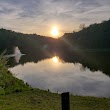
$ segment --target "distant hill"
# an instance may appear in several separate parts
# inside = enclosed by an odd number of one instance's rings
[[[27,52],[27,50],[31,52],[32,52],[33,49],[40,51],[43,51],[43,49],[47,49],[52,48],[48,45],[51,44],[47,42],[51,41],[50,42],[54,39],[52,38],[46,37],[35,34],[25,34],[19,33],[9,30],[4,29],[0,29],[0,52],[4,50],[5,49],[7,49],[9,53],[12,51],[12,47],[13,49],[16,45],[17,46],[23,51],[26,50]]]
[[[78,32],[70,33],[65,33],[61,38],[57,39],[52,38],[48,37],[41,36],[36,34],[25,34],[19,33],[9,30],[4,29],[0,29],[0,52],[4,50],[5,49],[7,49],[9,53],[12,53],[12,47],[13,49],[16,45],[17,46],[24,52],[26,52],[27,51],[31,53],[34,52],[34,54],[39,52],[43,52],[48,50],[50,52],[57,51],[61,51],[63,49],[67,50],[68,49],[103,49],[110,49],[110,20],[106,21],[105,21],[99,24],[93,24],[88,27],[85,28]]]
[[[75,49],[79,48],[82,49],[107,49],[109,48],[110,50],[110,20],[106,21],[101,22],[103,23],[97,24],[96,23],[91,25],[90,26],[85,28],[78,32],[68,33],[66,33],[59,39],[63,42],[69,46],[72,46],[69,48],[73,47]]]

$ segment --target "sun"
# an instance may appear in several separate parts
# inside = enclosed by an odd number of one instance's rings
[[[53,62],[58,63],[59,61],[58,56],[57,58],[56,56],[52,58]]]
[[[51,32],[52,36],[57,37],[59,34],[58,28],[57,27],[53,27],[52,31]]]

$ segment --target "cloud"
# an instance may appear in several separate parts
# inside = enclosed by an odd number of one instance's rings
[[[88,25],[95,22],[99,22],[103,20],[109,19],[110,14],[110,1],[108,0],[65,0],[22,0],[0,0],[0,14],[1,22],[0,27],[7,27],[16,31],[19,31],[27,33],[36,33],[40,34],[49,35],[49,33],[48,32],[50,27],[55,24],[60,25],[61,30],[65,30],[67,32],[71,31],[79,26],[82,23],[86,23],[84,24]]]

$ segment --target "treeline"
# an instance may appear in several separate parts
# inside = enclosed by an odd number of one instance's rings
[[[41,56],[41,53],[46,55],[47,56],[51,55],[50,56],[52,55],[48,53],[52,53],[54,50],[54,46],[56,45],[55,42],[56,44],[56,39],[50,38],[51,37],[46,37],[35,34],[25,34],[19,33],[9,30],[4,29],[0,29],[0,52],[3,52],[6,48],[7,50],[7,54],[12,54],[14,49],[14,47],[18,46],[20,48],[21,52],[31,56],[35,55],[40,56]]]
[[[106,49],[110,48],[110,20],[106,21],[101,22],[103,23],[97,24],[98,23],[93,24],[88,27],[83,28],[81,31],[77,32],[70,33],[66,33],[60,38],[63,42],[68,43],[67,45],[69,44],[72,48],[72,45],[74,49],[80,48],[81,49]]]
[[[51,52],[55,51],[60,50],[60,51],[64,49],[64,50],[69,49],[67,50],[76,49],[109,49],[110,47],[110,20],[106,21],[105,21],[99,24],[93,24],[88,27],[85,28],[78,32],[70,33],[66,33],[60,38],[56,40],[56,39],[48,37],[41,36],[36,34],[25,34],[19,33],[9,30],[4,29],[0,29],[0,52],[1,52],[5,49],[7,49],[9,53],[10,53],[15,46],[17,46],[24,52],[28,51],[28,52],[32,53],[32,52],[36,53],[37,52],[42,52],[46,50],[49,50],[47,51]]]

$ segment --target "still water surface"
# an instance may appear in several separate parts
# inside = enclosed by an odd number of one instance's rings
[[[19,64],[9,69],[16,77],[23,80],[33,87],[42,89],[47,90],[49,89],[52,92],[60,92],[58,93],[65,92],[70,92],[75,95],[88,96],[106,97],[110,97],[110,80],[109,76],[105,75],[103,72],[99,71],[92,71],[88,68],[79,63],[69,63],[65,62],[58,57],[55,56],[55,57],[43,60],[40,61],[36,63],[32,62],[28,62],[22,65],[23,64]]]

